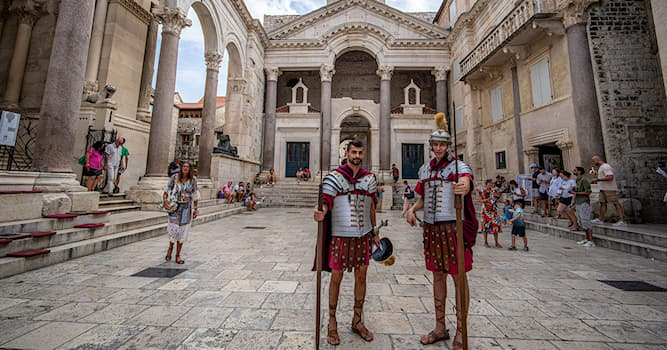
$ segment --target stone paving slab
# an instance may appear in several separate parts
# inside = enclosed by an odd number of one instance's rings
[[[182,253],[185,265],[163,261],[168,242],[165,237],[158,237],[0,280],[0,348],[29,349],[63,349],[86,348],[124,349],[311,349],[314,345],[315,274],[311,271],[316,229],[310,209],[262,209],[255,213],[234,216],[194,227]],[[558,350],[667,350],[667,292],[626,292],[602,283],[598,279],[639,280],[667,288],[667,264],[602,248],[581,248],[573,242],[528,230],[530,252],[515,252],[478,245],[474,250],[474,269],[468,274],[471,288],[471,304],[468,322],[471,349]],[[434,309],[432,295],[432,276],[423,268],[423,253],[420,230],[406,225],[395,210],[380,214],[391,223],[382,232],[394,241],[397,263],[390,267],[372,263],[369,268],[364,320],[375,336],[374,342],[366,342],[350,331],[353,301],[353,277],[347,273],[342,284],[337,314],[341,345],[336,349],[450,349],[451,341],[423,347],[418,339],[434,327]],[[325,341],[328,316],[328,273],[323,273],[321,349],[335,349]],[[131,275],[150,267],[188,269],[173,278],[136,277]],[[448,279],[447,325],[453,335],[455,327],[453,282]],[[501,244],[507,246],[510,237],[507,230],[501,236]],[[264,226],[263,230],[242,229],[248,226]]]

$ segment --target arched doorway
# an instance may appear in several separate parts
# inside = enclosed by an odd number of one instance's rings
[[[345,148],[351,140],[358,140],[362,142],[365,150],[362,162],[362,166],[368,169],[372,168],[371,159],[371,134],[370,123],[365,117],[357,115],[352,115],[347,117],[341,122],[340,129],[339,160],[340,165],[345,156]]]

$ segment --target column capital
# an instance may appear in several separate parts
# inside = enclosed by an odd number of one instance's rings
[[[564,151],[572,148],[573,146],[573,142],[569,140],[561,140],[556,142],[556,146],[560,149]]]
[[[210,50],[212,51],[209,51],[205,52],[205,60],[207,68],[208,69],[212,70],[219,71],[220,65],[222,61],[223,57],[223,55],[217,51]]]
[[[323,64],[320,67],[320,73],[321,81],[323,82],[328,81],[332,81],[333,75],[335,74],[335,70],[333,65]]]
[[[532,148],[525,149],[524,152],[527,156],[531,157],[532,156],[537,156],[539,152],[539,149],[535,147],[530,147]]]
[[[179,9],[169,8],[166,8],[156,11],[155,15],[158,22],[163,25],[162,34],[166,33],[174,35],[180,37],[181,32],[183,28],[188,27],[192,25],[192,21],[186,17],[184,13]]]
[[[17,16],[20,24],[25,24],[33,26],[35,22],[43,12],[47,10],[45,0],[19,0],[13,2],[9,7],[9,12]]]
[[[435,80],[438,81],[446,81],[447,79],[447,74],[448,70],[447,67],[443,66],[437,66],[439,67],[434,67],[434,68],[431,72],[431,74],[435,76]]]
[[[562,20],[565,30],[577,24],[583,23],[587,23],[589,19],[589,8],[592,4],[600,2],[598,0],[561,0],[558,7],[562,16]]]
[[[266,66],[265,69],[268,81],[277,81],[279,76],[282,74],[279,67],[273,66]]]
[[[394,66],[384,65],[382,66],[381,66],[377,69],[376,73],[381,79],[382,80],[391,80],[394,70]]]

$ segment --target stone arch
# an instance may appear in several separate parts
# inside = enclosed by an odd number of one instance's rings
[[[333,65],[340,56],[351,51],[362,51],[367,53],[375,58],[378,67],[385,64],[384,52],[386,51],[386,42],[391,39],[391,35],[384,29],[367,23],[346,23],[346,24],[336,27],[322,37],[326,41],[330,54],[328,63]],[[363,36],[351,35],[348,34],[363,33]]]
[[[245,60],[243,57],[242,50],[239,48],[242,47],[239,43],[238,37],[234,33],[230,33],[226,35],[227,41],[225,47],[229,59],[228,74],[229,78],[242,78],[244,74],[244,64]]]
[[[224,36],[220,30],[218,25],[216,25],[216,19],[213,15],[210,6],[203,1],[195,1],[190,4],[190,6],[196,14],[200,22],[204,38],[205,49],[204,52],[214,51],[216,52],[220,51],[221,44],[224,40]]]
[[[356,109],[349,108],[349,109],[343,111],[337,115],[334,121],[333,126],[334,129],[340,129],[343,122],[346,118],[353,116],[358,116],[363,118],[367,120],[370,126],[370,129],[375,129],[379,128],[379,121],[377,117],[373,113],[369,111],[364,108]]]

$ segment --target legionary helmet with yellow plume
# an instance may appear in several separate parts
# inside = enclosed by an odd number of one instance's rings
[[[447,143],[447,144],[451,144],[451,137],[448,129],[448,125],[445,119],[445,113],[440,112],[435,115],[435,119],[436,129],[430,136],[430,141],[443,141]]]

